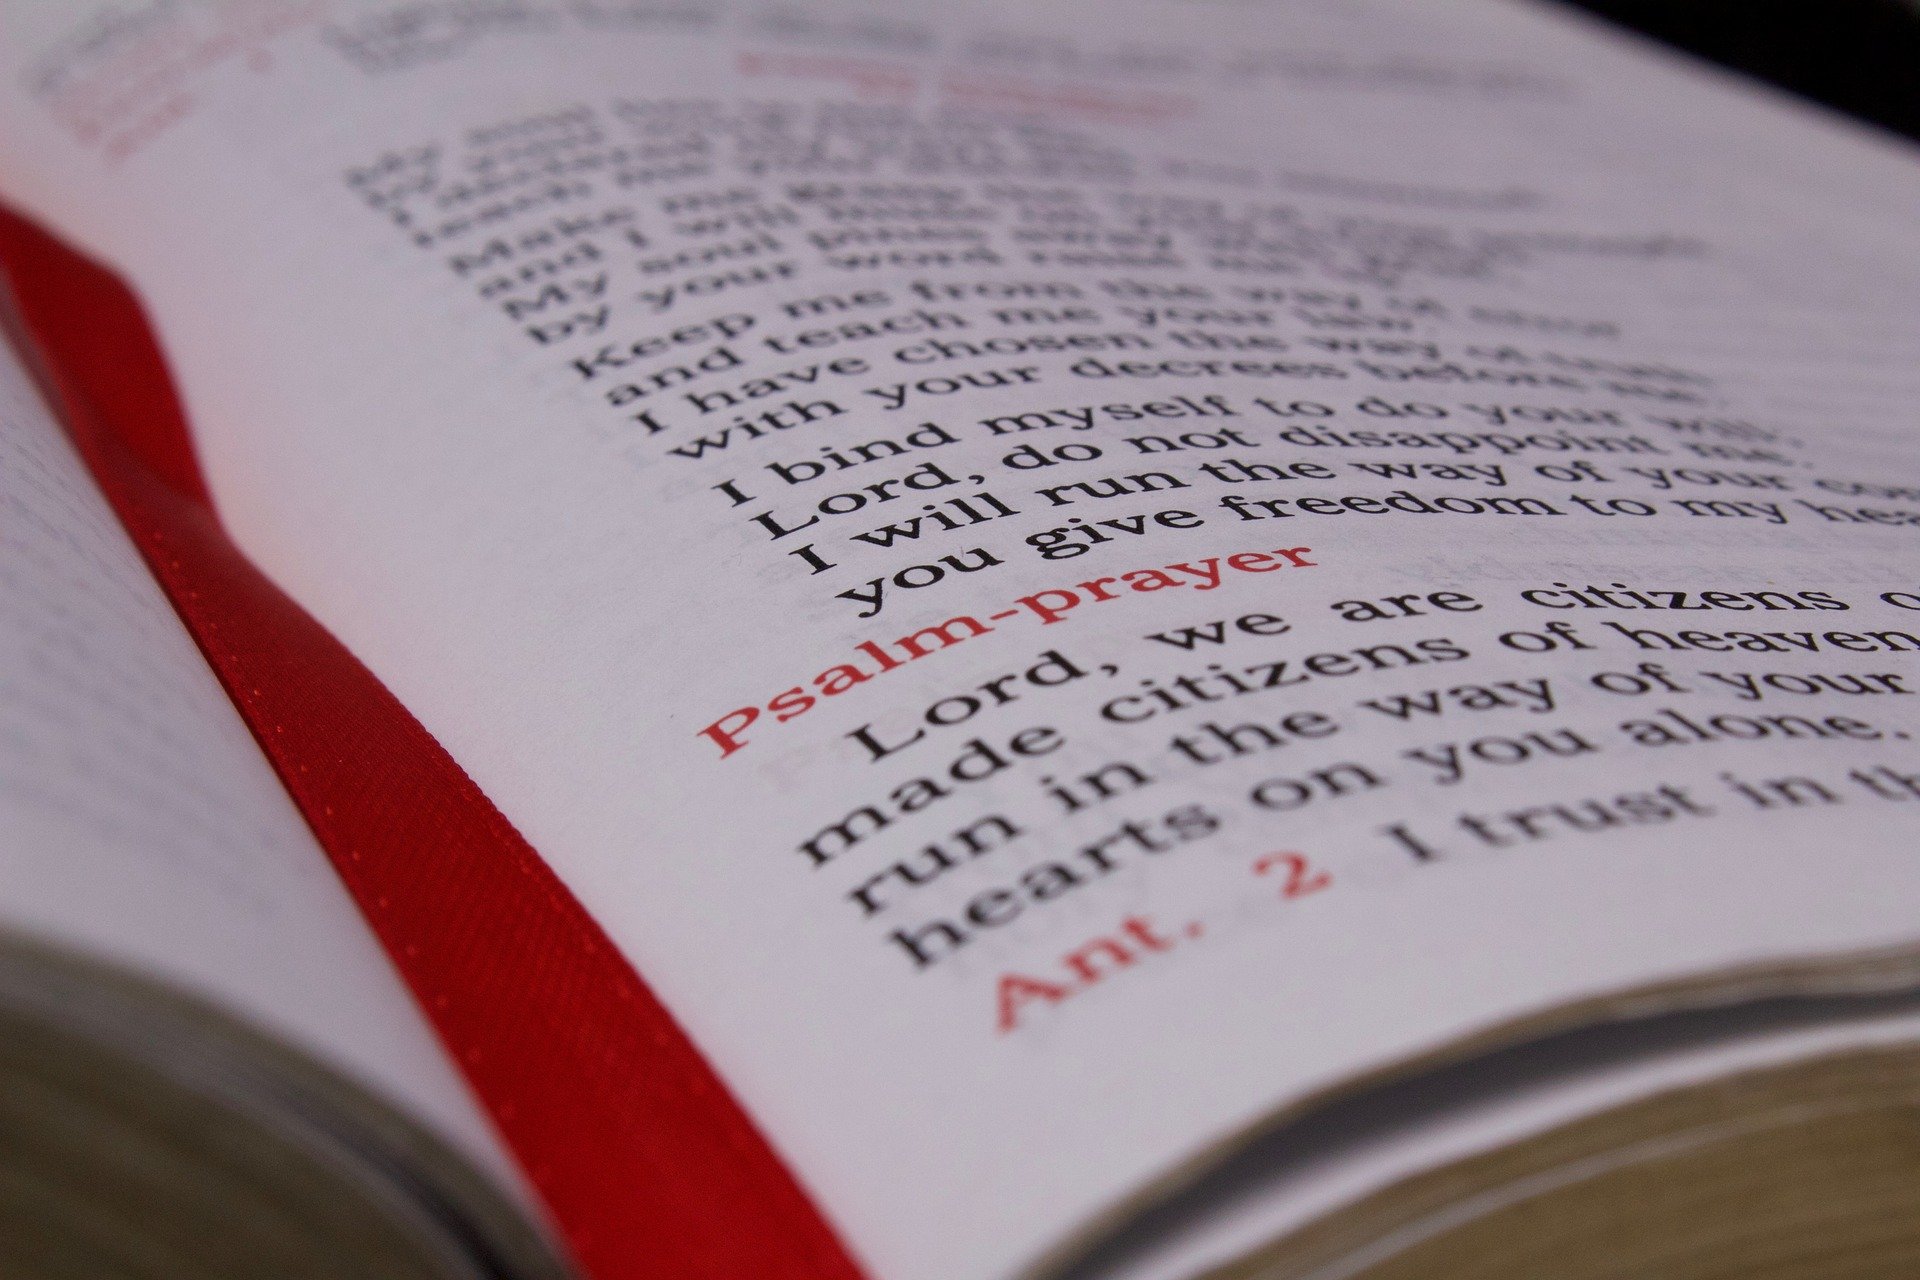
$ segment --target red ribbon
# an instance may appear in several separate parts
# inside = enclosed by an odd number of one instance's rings
[[[132,290],[115,275],[0,205],[0,268],[12,285],[15,334],[91,471],[452,1055],[485,1104],[552,1212],[581,1267],[596,1280],[859,1280],[861,1273],[838,1238],[693,1044],[577,900],[427,731],[346,648],[243,556],[218,521],[162,351]]]

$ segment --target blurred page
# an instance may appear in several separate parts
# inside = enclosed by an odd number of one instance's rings
[[[251,736],[11,352],[0,346],[0,686],[0,833],[0,927],[127,966],[185,988],[349,1073],[512,1187],[508,1160]]]

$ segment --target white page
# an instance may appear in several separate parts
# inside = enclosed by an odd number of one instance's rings
[[[534,7],[405,32],[371,8],[222,42],[193,26],[160,94],[89,97],[90,58],[135,59],[143,36],[20,46],[39,94],[0,119],[9,190],[129,271],[151,303],[183,382],[220,505],[242,543],[386,680],[545,855],[666,999],[877,1274],[902,1280],[1008,1274],[1119,1196],[1297,1097],[1539,1009],[1710,971],[1912,944],[1914,822],[1906,775],[1917,595],[1911,511],[1917,170],[1903,149],[1733,94],[1524,10],[1324,2],[1248,9],[1013,8],[803,19],[791,11]],[[986,740],[1004,753],[1021,733],[1034,754],[818,859],[805,841]],[[1019,514],[987,519],[984,498],[891,549],[852,537],[921,511],[899,478],[929,462],[955,481],[927,501],[991,492]],[[926,332],[799,336],[916,310],[958,314],[982,353],[927,360]],[[1220,577],[1095,600],[1103,576],[1300,547]],[[1028,535],[1163,511],[1197,515],[1045,560]],[[837,404],[705,458],[668,452],[791,399]],[[1254,371],[1134,379],[1073,374],[1083,359],[1251,360]],[[964,614],[994,628],[885,671],[870,650]],[[829,255],[984,244],[999,262],[835,268]],[[849,660],[872,677],[780,724],[773,697]],[[1002,562],[859,603],[872,582],[979,547]],[[912,452],[789,484],[812,462],[931,423]],[[1046,788],[1120,761],[1107,797],[1068,813]],[[957,865],[923,886],[874,876],[941,840]],[[1099,281],[1203,284],[1178,318]],[[1109,449],[1101,459],[1020,470],[1002,460],[1018,444]],[[825,181],[896,183],[865,198],[885,216],[834,218]],[[1204,724],[1262,723],[1276,745],[1201,766],[1226,751]],[[1364,701],[1467,687],[1442,715],[1399,718]],[[1539,806],[1597,799],[1625,828],[1588,834]],[[462,233],[463,183],[526,201]],[[1231,483],[1200,469],[1220,458],[1289,466],[1292,478]],[[840,169],[744,174],[734,162],[799,151]],[[678,365],[694,378],[618,404],[605,389]],[[1068,412],[1023,432],[1010,414],[1133,405],[1082,432]],[[1071,285],[955,300],[913,282]],[[1113,499],[1043,487],[1168,472]],[[1220,622],[1226,643],[1183,649],[1141,637]],[[920,965],[893,929],[966,936]],[[1177,708],[1151,700],[1185,674],[1219,701]],[[1006,975],[1031,978],[1011,1032],[995,1031]],[[1094,318],[994,319],[1001,305],[1089,309]],[[1099,229],[1094,241],[1016,239],[1013,227]],[[777,308],[831,293],[849,306],[812,320]],[[1091,333],[1068,353],[1037,352],[1023,335]],[[1706,633],[1674,651],[1619,627]],[[996,369],[1004,386],[968,390],[929,380]],[[1183,452],[1146,452],[1126,438],[1193,433]],[[1396,594],[1419,616],[1343,619]],[[715,743],[750,705],[762,710],[730,756]],[[975,167],[902,174],[899,164],[944,153]],[[1500,515],[1488,502],[1522,497],[1554,514]],[[1760,715],[1815,717],[1789,742]],[[993,123],[991,109],[1047,113],[1039,124]],[[1380,461],[1455,467],[1373,475]],[[741,399],[703,414],[688,392]],[[1387,449],[1356,433],[1415,432]],[[1384,339],[1359,352],[1312,339]]]
[[[131,968],[189,991],[341,1069],[459,1149],[509,1190],[518,1185],[509,1160],[234,709],[9,349],[0,344],[0,736],[0,927]]]

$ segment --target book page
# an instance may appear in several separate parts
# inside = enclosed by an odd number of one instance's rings
[[[0,688],[0,928],[165,980],[293,1043],[371,1088],[512,1188],[518,1176],[286,794],[9,348],[0,345]]]
[[[240,543],[388,683],[547,858],[686,1025],[877,1276],[913,1280],[1014,1274],[1116,1202],[1301,1099],[1479,1033],[1630,990],[1701,1000],[1818,981],[1814,961],[1893,955],[1828,982],[1897,983],[1915,937],[1920,471],[1914,464],[1920,175],[1910,150],[1751,94],[1542,9],[1311,0],[1276,6],[859,9],[581,3],[462,8],[178,6],[88,20],[24,10],[0,142],[7,191],[134,279],[175,360],[219,505]]]

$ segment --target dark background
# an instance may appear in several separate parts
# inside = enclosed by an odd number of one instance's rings
[[[1920,141],[1920,0],[1557,0],[1687,51],[1748,74]]]

